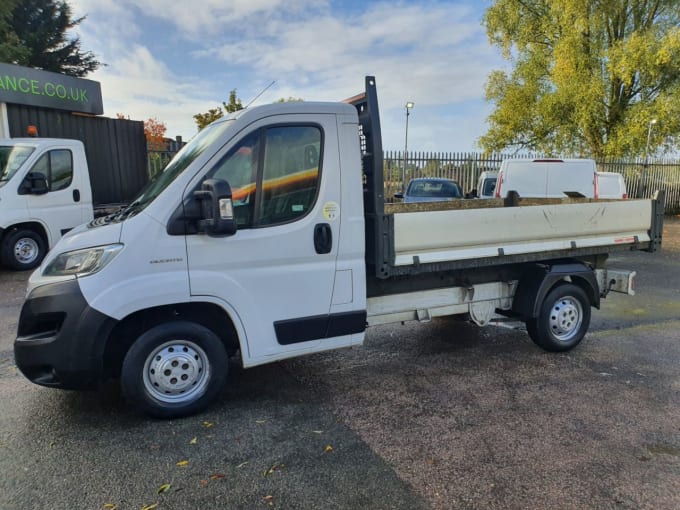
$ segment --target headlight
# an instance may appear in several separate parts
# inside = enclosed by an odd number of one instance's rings
[[[49,262],[43,271],[43,276],[64,276],[71,275],[86,276],[97,272],[107,265],[123,248],[123,244],[114,244],[110,245],[90,248],[62,253]]]

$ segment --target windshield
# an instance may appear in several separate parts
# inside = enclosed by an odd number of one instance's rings
[[[210,125],[199,132],[185,147],[180,150],[162,172],[156,175],[143,189],[137,197],[128,208],[129,212],[133,210],[137,212],[142,210],[149,204],[183,172],[195,160],[211,145],[222,136],[224,132],[230,125],[231,121],[227,121]]]
[[[493,177],[495,178],[488,178],[484,180],[483,188],[482,193],[483,196],[492,196],[494,192],[495,187],[497,178]]]
[[[0,186],[2,186],[11,179],[16,172],[22,165],[35,149],[33,147],[21,146],[0,146]]]
[[[458,186],[454,181],[438,180],[415,180],[410,183],[406,194],[412,197],[426,197],[449,198],[460,198],[461,196]]]

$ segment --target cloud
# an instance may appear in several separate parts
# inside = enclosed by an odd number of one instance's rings
[[[502,60],[488,44],[480,22],[482,9],[476,2],[367,2],[346,7],[324,0],[193,0],[189,11],[186,3],[149,0],[73,0],[76,15],[89,14],[79,29],[84,49],[91,49],[109,65],[89,77],[102,82],[106,112],[109,116],[119,110],[139,118],[157,117],[168,125],[168,133],[190,137],[195,131],[192,115],[217,106],[234,87],[245,104],[274,80],[276,84],[254,104],[271,102],[281,97],[301,97],[307,100],[341,100],[362,90],[364,75],[376,75],[384,125],[393,118],[403,123],[403,104],[413,100],[423,119],[426,111],[430,127],[410,130],[414,146],[446,142],[454,131],[465,136],[465,146],[482,133],[442,125],[448,136],[434,134],[435,114],[438,110],[446,121],[482,129],[482,118],[487,112],[482,100],[484,83],[490,70],[502,66]],[[392,126],[384,128],[386,147],[398,147],[403,136]],[[454,111],[472,102],[480,107],[478,112],[465,110],[464,116]]]

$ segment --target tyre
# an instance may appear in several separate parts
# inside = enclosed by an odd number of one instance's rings
[[[40,264],[47,252],[46,242],[40,234],[32,230],[26,229],[17,229],[8,233],[4,238],[0,250],[0,258],[3,264],[8,267],[15,270],[27,270],[35,268]]]
[[[170,418],[186,416],[202,411],[216,398],[225,384],[228,367],[228,357],[223,343],[211,330],[199,324],[183,321],[176,321],[155,326],[141,335],[133,344],[124,358],[121,371],[121,386],[124,397],[137,411],[158,418]]]
[[[534,343],[546,350],[556,352],[567,351],[578,345],[585,335],[589,327],[591,315],[591,305],[586,293],[579,287],[570,283],[563,283],[556,286],[549,292],[541,305],[538,317],[526,322],[527,330]]]

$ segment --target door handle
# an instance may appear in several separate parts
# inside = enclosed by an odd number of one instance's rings
[[[330,253],[332,246],[332,229],[328,223],[320,223],[315,225],[314,232],[314,243],[315,249],[318,254],[325,254]]]
[[[73,192],[73,198],[74,202],[79,202],[81,197],[80,196],[80,192],[78,189],[74,189]]]

